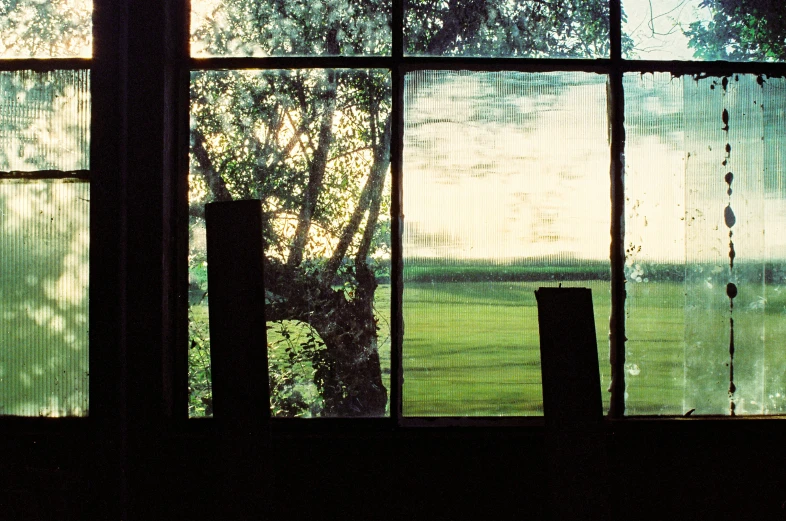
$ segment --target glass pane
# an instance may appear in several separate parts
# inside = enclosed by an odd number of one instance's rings
[[[623,28],[626,40],[623,46],[623,55],[629,59],[679,60],[786,61],[786,17],[781,0],[759,0],[747,2],[723,0],[623,0],[624,19]]]
[[[28,71],[12,72],[0,72],[0,171],[85,170],[89,167],[90,92],[89,81],[89,71],[61,71],[42,73]]]
[[[88,323],[89,185],[85,180],[89,163],[89,135],[90,107],[88,71],[57,71],[46,73],[18,72],[0,72],[0,266],[0,315],[4,323],[0,331],[0,414],[32,416],[88,415]],[[61,178],[57,180],[31,180],[35,176]]]
[[[50,58],[87,57],[91,56],[92,42],[92,0],[12,0],[0,3],[0,58]]]
[[[258,197],[263,200],[266,249],[265,269],[272,414],[279,416],[379,416],[386,415],[390,374],[389,150],[391,126],[389,72],[380,70],[194,71],[191,80],[191,131],[189,296],[190,310],[190,415],[209,415],[211,407],[205,237],[203,216],[205,202]]]
[[[786,223],[786,198],[782,185],[785,80],[744,74],[725,78],[672,78],[667,74],[647,75],[626,75],[626,159],[627,333],[627,410],[629,414],[708,414],[767,414],[784,410],[786,362],[780,349],[786,309],[779,296],[783,289],[786,242],[780,233]]]
[[[191,14],[191,55],[196,57],[213,56],[254,56],[389,55],[391,51],[391,0],[341,0],[337,1],[287,0],[272,2],[260,0],[193,0]]]
[[[602,386],[609,387],[608,341],[610,302],[609,230],[610,223],[609,151],[605,76],[582,73],[475,73],[451,71],[420,71],[405,76],[404,215],[404,372],[403,409],[406,416],[542,415],[542,400],[537,311],[534,291],[539,287],[557,285],[591,287],[593,292]]]
[[[568,57],[601,58],[609,56],[609,0],[568,0],[557,2],[545,2],[537,0],[520,0],[510,1],[494,0],[479,2],[472,0],[452,0],[445,2],[434,2],[430,0],[405,0],[405,52],[412,55],[511,57]]]
[[[80,416],[88,414],[88,324],[89,184],[84,182],[46,181],[28,182],[4,179],[0,183],[0,315],[4,324],[0,331],[0,414],[27,416]]]

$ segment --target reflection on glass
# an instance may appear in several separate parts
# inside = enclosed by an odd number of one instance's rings
[[[83,182],[45,181],[28,182],[4,179],[0,183],[0,315],[4,324],[0,331],[0,414],[26,416],[80,416],[88,414],[88,318],[89,184]]]
[[[52,58],[85,57],[91,56],[92,37],[92,0],[19,0],[0,2],[0,58]]]
[[[191,55],[196,57],[209,56],[308,56],[339,55],[350,56],[391,54],[391,0],[340,0],[336,1],[286,0],[273,2],[260,0],[193,0],[191,4]]]
[[[534,290],[542,286],[577,286],[593,288],[602,386],[608,387],[608,325],[610,305],[609,230],[610,225],[609,148],[607,140],[606,77],[582,73],[483,73],[423,71],[406,75],[405,88],[404,210],[404,368],[403,411],[406,416],[533,415],[542,414],[541,380],[537,312]]]
[[[721,0],[623,0],[623,31],[632,41],[633,46],[624,50],[624,56],[631,59],[678,60],[786,61],[786,18],[782,2],[775,0],[744,2]]]
[[[570,0],[558,2],[546,2],[534,0],[501,1],[497,0],[478,2],[471,0],[451,0],[447,2],[435,2],[428,0],[405,0],[405,52],[415,55],[442,56],[446,55],[500,57],[571,57],[600,58],[609,56],[609,0]]]
[[[786,249],[781,231],[786,223],[786,194],[783,190],[785,81],[743,74],[724,78],[672,78],[667,74],[647,75],[626,75],[626,202],[627,294],[626,351],[627,413],[632,414],[683,414],[695,409],[694,414],[766,414],[784,411],[786,362],[778,345],[786,332],[782,298]]]
[[[89,165],[90,92],[89,81],[89,71],[61,71],[41,73],[27,71],[13,72],[0,72],[0,171],[75,170],[86,170]]]
[[[87,71],[57,71],[45,73],[22,72],[0,72],[0,316],[3,326],[0,330],[0,415],[39,416],[79,416],[88,414],[88,370],[89,185],[86,181],[89,159],[90,102]],[[57,180],[32,180],[35,175],[65,178]]]
[[[266,255],[264,264],[272,413],[277,416],[385,416],[390,376],[389,306],[390,300],[389,250],[390,72],[377,70],[195,71],[191,79],[191,130],[189,294],[190,314],[189,412],[193,416],[211,414],[207,270],[205,245],[204,208],[205,202],[259,197],[263,202]]]

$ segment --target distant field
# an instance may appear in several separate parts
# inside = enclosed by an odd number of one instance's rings
[[[550,275],[558,270],[520,266],[489,267],[467,262],[459,266],[410,265],[405,269],[403,366],[404,370],[403,407],[406,416],[455,416],[542,415],[541,381],[537,313],[534,291],[540,286],[555,286],[559,281]],[[728,412],[729,360],[729,312],[725,286],[700,278],[686,282],[669,280],[627,284],[626,322],[626,407],[628,414],[659,414],[680,415],[696,407],[696,414],[723,414]],[[737,413],[786,413],[786,287],[760,282],[741,282],[735,304],[735,374]],[[602,277],[606,265],[558,268],[564,286],[592,288],[604,410],[608,407],[609,394],[608,329],[610,309],[609,281]],[[390,285],[384,284],[377,289],[376,306],[380,329],[379,347],[385,384],[390,390]],[[579,275],[596,275],[591,279],[581,279]],[[663,272],[678,273],[679,269],[669,268]],[[278,337],[271,330],[271,342]]]
[[[408,282],[404,291],[404,327],[403,363],[404,371],[403,402],[404,414],[408,416],[461,416],[542,415],[541,379],[537,312],[534,290],[547,284],[540,282],[522,282],[418,283]],[[609,306],[608,282],[575,281],[564,285],[592,287],[603,389],[608,388],[608,332]]]

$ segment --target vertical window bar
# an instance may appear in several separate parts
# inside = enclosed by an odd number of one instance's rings
[[[624,376],[625,354],[625,317],[624,313],[625,291],[624,266],[625,259],[624,250],[624,109],[621,16],[621,0],[610,0],[610,20],[611,68],[609,78],[608,96],[611,149],[611,191],[612,205],[611,248],[610,255],[612,274],[610,332],[611,398],[609,416],[613,418],[623,417],[625,405],[625,385]]]
[[[390,414],[398,422],[402,416],[402,397],[403,381],[402,358],[403,330],[402,306],[403,296],[403,253],[402,246],[403,214],[401,205],[403,193],[402,174],[404,91],[404,77],[401,66],[403,57],[404,5],[403,0],[392,0],[392,56],[393,60],[392,77],[392,98],[391,102],[392,120],[391,142],[390,146],[392,186],[391,195],[391,247],[392,251],[391,268],[391,349]]]
[[[172,336],[173,353],[169,354],[167,371],[172,387],[165,398],[169,401],[171,415],[178,419],[186,419],[188,415],[188,306],[182,303],[188,291],[188,271],[178,268],[188,265],[188,194],[190,115],[190,65],[189,61],[191,4],[186,0],[173,1],[172,30],[169,53],[170,64],[168,82],[177,107],[172,130],[176,144],[172,159],[175,178],[166,192],[174,198],[169,202],[172,221],[169,226],[174,230],[174,258],[171,264],[172,274],[169,282],[174,285],[173,301],[169,308],[174,315],[171,322],[174,328]]]

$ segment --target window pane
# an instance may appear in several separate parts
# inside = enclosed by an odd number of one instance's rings
[[[391,0],[339,0],[335,1],[285,0],[274,2],[259,0],[194,0],[191,4],[191,54],[196,57],[209,56],[261,56],[382,55],[391,53]]]
[[[64,171],[85,170],[89,167],[90,92],[89,87],[89,71],[60,71],[41,73],[28,71],[12,72],[0,72],[0,171],[21,171],[60,170]]]
[[[191,73],[191,131],[189,300],[190,304],[190,415],[210,414],[209,337],[206,311],[209,299],[206,275],[204,204],[211,201],[250,198],[263,199],[266,250],[265,273],[272,414],[279,416],[381,416],[386,414],[390,368],[389,210],[390,73],[378,70],[284,70],[278,71],[216,71]]]
[[[48,58],[87,57],[91,56],[92,37],[92,0],[18,0],[12,1],[0,2],[0,58]]]
[[[88,71],[61,71],[38,73],[24,72],[0,72],[0,313],[4,324],[0,331],[0,414],[31,416],[88,415],[88,321],[89,185],[86,181],[89,158],[89,124],[90,116]]]
[[[624,18],[623,31],[627,36],[623,46],[624,54],[629,59],[686,60],[770,61],[786,61],[786,17],[781,0],[759,0],[744,2],[724,0],[662,0],[655,2],[648,0],[623,0]]]
[[[667,74],[626,76],[626,158],[627,334],[627,410],[629,414],[683,414],[695,408],[695,414],[766,414],[784,411],[786,361],[779,343],[784,336],[784,304],[779,296],[784,288],[786,245],[781,232],[786,224],[786,193],[783,189],[785,81],[742,74],[726,78],[672,78]]]
[[[542,415],[542,402],[537,309],[533,291],[542,286],[579,286],[592,288],[603,386],[608,388],[608,330],[610,307],[609,231],[610,221],[609,151],[605,76],[582,73],[533,74],[510,72],[486,73],[424,71],[407,74],[405,88],[404,209],[404,370],[403,409],[406,416]]]
[[[609,56],[609,0],[570,0],[558,2],[547,2],[532,0],[500,1],[451,0],[447,2],[434,2],[430,0],[405,0],[405,51],[411,55],[449,56],[528,57],[569,57],[600,58]]]
[[[88,270],[89,234],[89,184],[84,182],[42,181],[28,182],[4,179],[0,183],[0,313],[4,325],[0,330],[0,414],[28,416],[79,416],[88,414]]]

